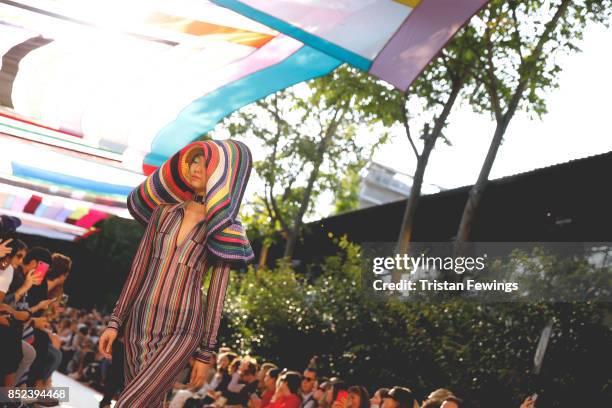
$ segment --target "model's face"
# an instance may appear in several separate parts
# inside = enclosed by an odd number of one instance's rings
[[[189,180],[192,187],[197,193],[204,193],[206,184],[206,173],[204,156],[201,155],[194,158],[189,168]]]
[[[23,258],[24,258],[26,254],[26,250],[22,249],[15,254],[11,260],[11,264],[15,270],[19,266],[23,264]]]

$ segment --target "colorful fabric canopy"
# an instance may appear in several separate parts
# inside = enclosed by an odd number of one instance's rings
[[[112,215],[129,218],[126,200],[128,193],[143,180],[145,176],[111,165],[114,161],[94,157],[54,146],[34,142],[0,132],[0,151],[7,152],[7,159],[0,162],[0,214],[9,214],[20,218],[23,222],[17,231],[24,233],[71,241],[83,238],[98,230],[96,223]]]
[[[255,257],[243,227],[239,219],[239,209],[250,174],[252,166],[251,150],[243,143],[235,140],[210,140],[191,143],[175,154],[154,172],[128,196],[128,209],[134,218],[145,224],[153,211],[159,204],[180,203],[193,198],[193,191],[188,180],[189,160],[198,151],[204,155],[207,177],[206,192],[207,226],[206,245],[213,254],[228,261],[249,262]]]
[[[129,1],[23,0],[0,2],[0,104],[5,110],[0,122],[15,113],[43,125],[46,129],[37,129],[42,135],[60,131],[62,140],[73,139],[77,143],[120,155],[125,165],[136,162],[147,175],[182,147],[211,130],[221,119],[240,107],[293,84],[328,73],[340,64],[339,60],[234,12],[204,0]]]
[[[211,0],[216,3],[286,34],[314,48],[370,73],[394,85],[402,90],[406,90],[418,75],[467,20],[489,1],[487,0],[282,0],[277,1],[263,0]]]

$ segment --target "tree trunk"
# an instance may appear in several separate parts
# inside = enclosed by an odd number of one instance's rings
[[[258,264],[258,268],[262,268],[266,267],[267,258],[270,245],[264,242],[263,241],[262,246],[260,253]]]
[[[466,253],[467,247],[476,212],[478,208],[500,145],[507,128],[517,109],[519,103],[527,86],[527,78],[522,76],[509,102],[505,114],[501,115],[499,105],[494,106],[494,110],[497,120],[497,126],[486,157],[476,183],[471,188],[461,219],[455,241],[455,255],[462,255]],[[551,20],[546,23],[545,29],[530,57],[523,60],[520,67],[524,70],[532,69],[542,54],[547,41],[572,2],[571,0],[563,0]],[[498,100],[497,89],[494,85],[489,90],[493,102]],[[495,76],[490,72],[491,85],[495,83]]]
[[[397,246],[397,253],[404,254],[408,252],[412,236],[413,225],[417,207],[420,196],[425,170],[428,164],[428,160],[438,138],[441,134],[447,119],[462,87],[464,83],[459,79],[453,80],[452,89],[450,94],[439,117],[435,121],[433,129],[430,134],[425,136],[425,141],[422,153],[418,156],[416,169],[410,193],[404,214]],[[405,124],[407,129],[407,118]]]
[[[302,219],[307,209],[315,182],[318,176],[319,168],[322,162],[322,156],[327,145],[327,138],[325,138],[319,146],[318,152],[320,160],[318,160],[312,165],[314,166],[309,178],[300,207],[300,208],[293,221],[293,225],[289,233],[283,256],[288,259],[292,258],[302,226]]]
[[[407,253],[410,245],[415,216],[419,198],[420,198],[422,185],[425,171],[431,151],[432,151],[435,145],[436,139],[433,135],[430,135],[427,140],[417,162],[417,165],[413,180],[413,183],[410,190],[410,195],[405,210],[402,223],[402,227],[399,235],[397,252],[401,254]]]
[[[456,237],[455,248],[455,253],[458,255],[464,254],[466,250],[466,244],[469,240],[472,227],[476,212],[479,206],[495,159],[507,127],[504,123],[498,123],[488,151],[477,180],[470,190],[468,198],[462,216]]]

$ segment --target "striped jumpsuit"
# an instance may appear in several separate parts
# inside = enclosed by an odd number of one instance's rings
[[[191,357],[206,363],[210,362],[214,349],[229,276],[229,263],[221,261],[212,262],[205,245],[206,221],[201,221],[193,227],[180,245],[175,244],[184,215],[186,203],[168,204],[157,206],[152,213],[132,264],[129,275],[107,326],[118,329],[124,325],[125,359],[125,386],[114,408],[153,408],[162,407],[165,394],[171,389],[177,377]],[[202,291],[203,277],[213,262],[211,280],[204,307]]]

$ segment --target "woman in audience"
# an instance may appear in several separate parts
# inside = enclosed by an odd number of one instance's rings
[[[288,371],[281,375],[280,375],[276,391],[270,402],[266,407],[269,408],[299,408],[301,404],[301,398],[299,392],[301,381],[301,375],[295,371]]]
[[[349,408],[370,408],[370,398],[368,393],[364,386],[350,386],[348,390],[348,395],[346,407]]]
[[[276,368],[270,368],[266,373],[263,380],[263,392],[261,398],[254,394],[251,397],[249,405],[249,408],[263,408],[269,405],[271,400],[274,395],[276,391],[276,384],[280,373],[280,369]]]
[[[388,388],[379,388],[374,394],[374,395],[370,400],[370,407],[373,408],[380,408],[382,404],[383,400],[387,395],[389,390]]]

